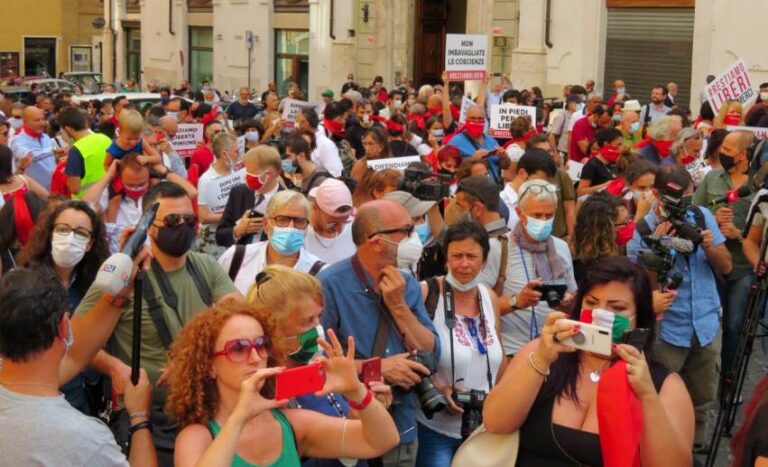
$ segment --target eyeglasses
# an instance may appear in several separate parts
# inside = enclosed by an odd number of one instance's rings
[[[183,223],[188,226],[192,227],[196,226],[197,222],[197,217],[193,214],[169,214],[165,216],[162,220],[162,226],[167,227],[174,227],[179,225]],[[157,227],[161,227],[156,225],[155,225]]]
[[[401,233],[405,234],[405,236],[410,237],[414,231],[415,227],[413,224],[408,224],[408,225],[398,228],[389,229],[378,231],[369,235],[369,239],[377,235]]]
[[[540,185],[538,184],[531,184],[520,194],[519,198],[522,199],[527,192],[529,191],[535,194],[540,194],[544,192],[552,193],[554,194],[558,193],[558,189],[555,185],[549,184]]]
[[[277,226],[282,228],[289,227],[292,221],[294,227],[298,229],[302,230],[306,228],[308,224],[308,219],[304,217],[298,217],[282,215],[278,215],[270,218]]]
[[[82,228],[73,228],[67,224],[62,223],[54,224],[53,231],[54,233],[62,235],[68,235],[74,231],[75,236],[82,240],[91,240],[92,234],[89,230]]]
[[[240,363],[246,361],[250,354],[252,349],[255,349],[260,358],[268,358],[268,351],[269,341],[266,336],[259,336],[252,340],[244,338],[231,340],[225,343],[224,349],[213,353],[213,357],[220,356],[226,356],[227,360],[233,363]]]

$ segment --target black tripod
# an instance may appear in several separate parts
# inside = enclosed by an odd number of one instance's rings
[[[768,273],[759,268],[758,276],[750,288],[746,317],[741,332],[731,367],[721,382],[721,390],[720,405],[706,461],[705,467],[713,467],[722,436],[730,436],[737,415],[738,401],[741,394],[746,376],[755,338],[762,337],[757,335],[757,329],[768,299]],[[768,230],[763,235],[760,249],[759,262],[765,261],[766,252],[768,248]]]

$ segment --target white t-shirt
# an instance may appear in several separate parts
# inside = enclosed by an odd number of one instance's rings
[[[256,275],[267,267],[267,251],[268,241],[260,242],[246,245],[245,254],[240,269],[234,281],[234,286],[245,296],[253,283],[254,283]],[[293,269],[301,272],[308,273],[314,264],[321,260],[302,248],[299,252],[299,258]],[[224,270],[228,272],[235,252],[236,246],[231,246],[219,257],[218,262]]]
[[[532,310],[529,308],[516,310],[501,317],[502,341],[506,355],[515,354],[528,342],[533,338],[537,337],[543,327],[546,316],[554,310],[548,307],[546,301],[542,301],[535,307],[536,323],[531,322]],[[514,236],[511,232],[508,236],[509,240],[509,252],[506,270],[506,279],[503,290],[504,295],[517,293],[531,280],[537,278],[532,254],[526,250],[519,247],[514,240]],[[575,292],[577,287],[573,271],[571,254],[567,242],[552,236],[556,251],[565,272],[565,276],[568,286],[568,291]]]
[[[351,223],[345,226],[340,234],[335,238],[327,238],[319,236],[314,230],[311,224],[307,227],[307,233],[304,248],[322,261],[328,264],[332,264],[350,257],[356,252],[356,248],[352,239],[351,227]]]
[[[500,198],[508,208],[510,213],[508,223],[507,221],[507,226],[510,230],[514,230],[519,221],[519,219],[515,209],[518,203],[518,195],[510,183],[505,183],[504,188],[500,193]]]
[[[85,416],[70,405],[62,395],[51,397],[31,396],[15,393],[0,386],[0,451],[2,455],[2,464],[12,466],[33,465],[45,467],[62,466],[129,466],[128,462],[121,451],[108,427],[97,418]]]
[[[223,213],[226,206],[230,191],[235,186],[244,182],[244,170],[238,171],[233,171],[227,174],[222,175],[215,170],[212,164],[207,171],[199,178],[198,185],[198,205],[202,206],[206,206],[211,213],[216,214]]]
[[[338,149],[332,140],[328,138],[323,130],[315,132],[316,149],[311,153],[311,161],[317,165],[318,170],[323,170],[328,172],[334,177],[340,177],[343,169]]]
[[[503,358],[502,348],[495,327],[495,316],[489,290],[483,285],[478,286],[481,296],[484,322],[481,326],[479,316],[473,319],[479,337],[485,335],[483,342],[487,350],[488,359],[477,350],[477,339],[470,335],[468,323],[457,313],[455,326],[452,334],[454,354],[456,384],[458,389],[467,391],[473,389],[489,392],[487,372],[489,362],[491,370],[491,381],[494,382]],[[440,358],[435,378],[443,385],[451,385],[451,354],[449,342],[449,331],[445,323],[444,301],[442,292],[438,300],[433,321],[441,347]],[[445,410],[435,413],[430,421],[420,409],[417,413],[417,420],[432,430],[455,439],[461,439],[461,415],[454,415]]]
[[[143,203],[143,196],[136,202],[131,198],[127,196],[123,196],[117,211],[115,223],[122,226],[135,226],[140,219],[143,211],[142,207]]]

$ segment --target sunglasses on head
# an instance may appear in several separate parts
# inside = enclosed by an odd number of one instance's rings
[[[189,213],[187,214],[168,214],[161,220],[162,226],[167,227],[174,227],[179,225],[183,223],[191,227],[196,226],[197,222],[197,217],[193,214]]]
[[[213,357],[220,356],[226,356],[227,360],[233,363],[239,363],[247,360],[250,354],[252,349],[256,351],[260,358],[268,358],[268,351],[269,339],[265,336],[259,336],[252,340],[245,338],[231,340],[225,343],[224,349],[213,353]]]

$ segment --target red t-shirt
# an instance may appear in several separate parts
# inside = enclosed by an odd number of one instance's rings
[[[589,152],[585,154],[580,152],[577,142],[584,139],[591,141],[595,138],[596,130],[591,124],[590,119],[585,117],[578,120],[574,125],[569,144],[570,147],[569,152],[569,159],[576,161],[581,161],[583,158],[588,156]]]
[[[210,148],[206,145],[200,147],[194,151],[191,157],[190,164],[197,164],[199,169],[199,174],[205,173],[214,160],[214,155]]]

